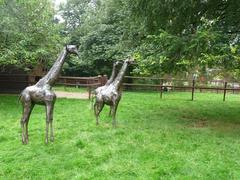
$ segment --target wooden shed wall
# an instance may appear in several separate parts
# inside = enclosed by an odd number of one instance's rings
[[[28,87],[28,74],[23,71],[18,69],[12,68],[4,68],[4,70],[1,70],[0,73],[0,93],[18,93],[22,91],[27,85]]]

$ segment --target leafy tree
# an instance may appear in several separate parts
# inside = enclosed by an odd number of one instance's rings
[[[139,65],[135,70],[135,73],[151,75],[152,74],[157,74],[161,75],[167,73],[173,74],[179,72],[185,72],[204,71],[209,68],[219,67],[229,71],[239,67],[239,35],[238,28],[240,24],[237,20],[239,15],[239,7],[234,0],[224,1],[226,0],[176,0],[172,1],[168,0],[122,0],[116,1],[112,0],[82,1],[70,0],[64,9],[69,13],[65,13],[65,17],[70,38],[80,45],[81,55],[81,63],[72,63],[68,68],[84,71],[94,72],[95,75],[104,72],[111,68],[111,62],[117,59],[121,59],[129,55],[135,55]],[[67,25],[70,21],[72,25]],[[75,15],[70,13],[77,13]]]
[[[126,57],[128,50],[123,46],[124,42],[124,37],[126,32],[125,25],[123,21],[127,16],[127,11],[123,8],[118,8],[125,5],[120,1],[118,2],[110,0],[106,1],[97,1],[93,2],[85,1],[78,1],[72,0],[67,3],[63,9],[63,13],[64,19],[71,19],[71,26],[68,26],[66,21],[66,27],[73,27],[75,28],[70,28],[69,32],[70,39],[80,45],[79,50],[80,48],[81,59],[80,63],[77,61],[73,61],[69,63],[69,67],[65,69],[68,75],[74,71],[79,75],[101,74],[110,73],[112,65],[112,61]],[[79,9],[72,12],[83,12],[80,17],[69,13],[73,10],[70,7],[74,6]],[[85,9],[85,11],[81,11],[81,9]],[[77,6],[76,3],[80,3]]]
[[[59,25],[55,24],[53,19],[54,15],[54,10],[51,1],[47,0],[31,0],[27,1],[21,0],[2,0],[0,4],[0,16],[2,17],[2,21],[0,23],[0,66],[11,65],[16,65],[27,69],[32,67],[38,63],[47,63],[54,59],[61,43],[60,38],[59,29]]]
[[[233,0],[117,0],[68,0],[67,3],[60,8],[60,12],[65,20],[64,24],[58,24],[52,19],[55,13],[50,0],[0,0],[0,15],[3,19],[0,23],[0,65],[14,64],[25,67],[30,67],[40,62],[44,62],[49,59],[54,59],[57,50],[59,46],[68,40],[68,42],[79,45],[80,52],[81,56],[80,61],[73,57],[65,67],[65,73],[71,75],[93,75],[110,73],[112,65],[112,61],[122,59],[129,55],[135,55],[139,66],[135,69],[135,73],[151,75],[175,74],[179,72],[189,72],[200,71],[205,73],[206,69],[213,68],[218,68],[223,69],[236,76],[238,73],[240,54],[239,56],[240,48],[239,44],[240,38],[240,21],[238,20],[240,15],[240,4]]]
[[[186,71],[204,70],[208,67],[218,67],[229,71],[239,67],[239,37],[239,28],[240,22],[236,20],[239,15],[239,5],[233,6],[237,3],[232,0],[228,1],[220,0],[209,0],[203,1],[199,0],[195,1],[183,1],[178,0],[174,1],[152,0],[134,0],[132,1],[128,1],[132,14],[135,23],[141,24],[141,25],[145,32],[146,38],[143,38],[135,53],[139,61],[139,67],[136,72],[144,74],[153,74],[174,73]]]

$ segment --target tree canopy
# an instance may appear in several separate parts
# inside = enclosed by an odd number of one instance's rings
[[[88,67],[93,67],[92,71],[105,71],[104,67],[114,60],[123,58],[129,55],[134,55],[137,60],[139,66],[135,69],[135,73],[147,75],[154,74],[161,75],[166,73],[175,74],[173,73],[184,72],[205,71],[209,68],[220,68],[229,71],[236,71],[239,67],[239,30],[240,22],[238,18],[240,14],[240,6],[233,0],[166,0],[121,0],[117,1],[111,0],[83,1],[69,0],[64,9],[64,19],[75,19],[72,26],[74,30],[69,34],[80,46],[83,64],[88,64]],[[80,7],[78,11],[72,11],[71,6]],[[81,17],[74,14],[81,12]],[[82,6],[76,6],[77,1]]]
[[[236,78],[239,74],[240,58],[240,48],[239,44],[240,40],[240,4],[233,0],[117,0],[69,0],[56,12],[50,0],[31,0],[27,1],[7,0],[0,0],[1,4],[0,14],[3,19],[0,23],[0,37],[2,40],[0,43],[0,64],[18,64],[26,67],[52,58],[59,46],[62,46],[65,42],[79,45],[80,52],[81,56],[80,61],[74,58],[70,60],[65,68],[65,73],[72,75],[93,75],[106,73],[111,71],[112,62],[116,60],[123,59],[129,55],[134,56],[138,64],[134,71],[136,74],[149,75],[177,74],[183,72],[193,73],[197,71],[204,73],[210,68],[219,68],[233,74]],[[53,18],[56,13],[61,14],[65,21],[61,24],[57,23]]]
[[[0,14],[1,18],[0,25],[0,65],[16,65],[25,68],[26,70],[34,66],[39,63],[45,62],[46,63],[51,62],[56,55],[58,49],[62,42],[60,35],[60,28],[58,24],[54,23],[54,10],[52,6],[52,2],[48,0],[31,0],[27,1],[21,0],[2,0],[0,3]]]

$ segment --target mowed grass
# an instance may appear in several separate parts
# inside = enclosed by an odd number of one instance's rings
[[[222,94],[196,93],[196,100],[192,102],[190,93],[165,93],[161,100],[158,93],[146,93],[124,92],[117,114],[118,128],[112,128],[111,119],[108,115],[109,108],[105,107],[101,114],[99,127],[95,125],[95,119],[88,100],[57,99],[54,114],[55,143],[44,145],[45,127],[45,110],[43,106],[36,106],[30,119],[29,130],[29,145],[21,145],[21,131],[20,127],[21,107],[17,100],[17,96],[0,96],[0,179],[7,179],[240,179],[240,95],[227,95],[226,102],[222,102]]]

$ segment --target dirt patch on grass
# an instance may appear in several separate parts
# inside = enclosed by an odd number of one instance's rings
[[[204,118],[194,119],[193,118],[188,116],[189,115],[182,115],[183,120],[187,121],[188,123],[187,127],[188,126],[190,128],[204,128],[209,126],[208,120]]]
[[[88,93],[71,92],[57,91],[55,91],[56,94],[58,98],[63,98],[78,99],[88,99]]]
[[[184,117],[183,119],[187,121],[188,123],[187,127],[192,128],[204,128],[209,126],[209,124],[207,120],[203,119],[193,119]]]
[[[199,120],[195,122],[192,126],[192,127],[197,128],[203,128],[208,127],[208,121],[204,120]]]

